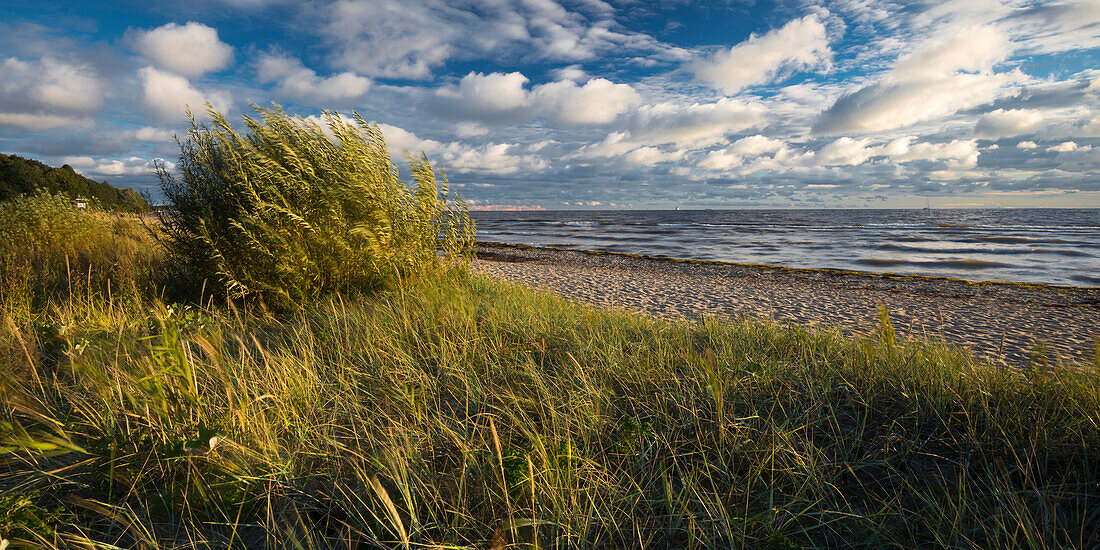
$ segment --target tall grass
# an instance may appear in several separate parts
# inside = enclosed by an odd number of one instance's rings
[[[510,285],[452,274],[354,299],[338,297],[280,316],[224,303],[204,307],[168,305],[158,299],[73,301],[56,306],[50,318],[62,331],[6,322],[0,340],[15,371],[1,376],[0,458],[0,536],[50,547],[286,547],[501,548],[506,546],[727,548],[732,547],[1092,547],[1100,543],[1100,466],[1100,373],[1090,368],[1006,369],[987,366],[955,348],[891,339],[887,322],[878,333],[858,338],[760,321],[677,323],[593,310]]]
[[[256,297],[279,309],[293,309],[338,292],[373,290],[390,285],[399,279],[443,271],[462,263],[473,241],[473,225],[462,201],[450,201],[446,179],[442,178],[442,197],[436,173],[425,156],[409,159],[415,190],[400,181],[380,131],[357,114],[349,121],[326,111],[324,118],[329,134],[316,123],[287,115],[279,106],[269,110],[256,107],[258,118],[244,117],[247,134],[239,134],[222,115],[210,109],[211,125],[195,123],[193,116],[187,140],[183,142],[176,173],[161,167],[159,171],[163,192],[171,207],[162,217],[170,257],[179,261],[179,282],[192,282],[235,297]]]
[[[67,301],[77,298],[87,299],[93,295],[122,296],[150,291],[155,282],[153,272],[163,259],[141,217],[77,209],[71,198],[64,194],[51,195],[43,193],[0,203],[0,299],[5,315],[17,319],[24,319],[36,312],[45,311],[50,301]]]

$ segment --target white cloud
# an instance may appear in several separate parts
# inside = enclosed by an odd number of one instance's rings
[[[369,76],[422,79],[430,77],[433,69],[452,59],[475,59],[487,55],[499,61],[510,57],[530,59],[561,60],[570,62],[596,58],[602,51],[633,52],[670,59],[685,55],[682,50],[661,44],[648,35],[614,30],[613,12],[601,9],[571,11],[557,2],[546,0],[499,0],[490,2],[467,0],[425,0],[417,2],[398,0],[338,0],[322,8],[325,34],[333,47],[333,63]]]
[[[209,103],[218,111],[224,113],[231,107],[231,99],[228,93],[222,92],[203,93],[192,86],[186,78],[178,75],[161,71],[152,67],[144,67],[137,72],[142,82],[144,95],[144,102],[156,117],[162,120],[182,120],[185,115],[185,108],[189,107],[196,116],[201,115],[205,110],[205,104]]]
[[[929,143],[925,142],[912,145],[908,142],[916,138],[910,137],[896,140],[881,150],[895,162],[906,162],[922,160],[933,161],[945,161],[950,169],[968,169],[976,166],[979,155],[976,140],[954,140],[942,143]]]
[[[57,115],[26,113],[14,113],[0,112],[0,126],[12,126],[34,131],[63,127],[75,129],[82,129],[92,127],[95,123],[89,119]]]
[[[457,85],[438,88],[435,93],[439,109],[449,116],[475,119],[490,123],[513,122],[538,116],[557,122],[569,124],[606,124],[641,101],[639,94],[628,84],[617,84],[603,78],[593,79],[581,86],[570,80],[555,81],[535,86],[529,91],[525,86],[529,80],[521,72],[484,74],[471,72],[462,78]]]
[[[847,137],[841,137],[818,151],[816,157],[819,163],[825,166],[848,165],[860,165],[874,155],[873,151],[867,147],[870,140],[862,139],[857,140]]]
[[[385,139],[391,154],[399,157],[407,153],[418,154],[422,152],[432,155],[449,150],[448,146],[438,141],[422,139],[411,132],[399,127],[387,124],[377,124]]]
[[[457,142],[444,143],[439,141],[421,138],[411,132],[399,127],[387,124],[379,124],[391,153],[398,158],[407,153],[415,155],[423,152],[427,154],[435,165],[450,172],[501,175],[509,175],[521,172],[531,173],[543,171],[549,167],[549,163],[537,155],[525,154],[515,154],[521,147],[515,144],[499,143],[490,143],[478,146]]]
[[[907,127],[917,123],[950,115],[962,110],[990,103],[997,98],[1018,93],[1012,86],[1025,81],[1026,77],[1017,70],[1009,73],[992,73],[992,67],[1010,53],[1010,45],[999,30],[991,27],[971,27],[962,30],[949,39],[933,41],[914,53],[900,58],[894,69],[881,80],[842,97],[818,117],[813,128],[814,133],[876,132]]]
[[[720,149],[714,151],[708,152],[697,165],[699,168],[716,171],[726,171],[739,166],[743,163],[742,157],[731,153],[726,149]]]
[[[219,39],[216,29],[196,22],[189,22],[183,25],[171,23],[146,31],[140,31],[134,36],[133,41],[136,51],[149,59],[159,68],[190,77],[197,77],[209,72],[224,69],[231,64],[233,57],[233,48]]]
[[[715,88],[731,95],[746,87],[771,81],[784,70],[802,70],[829,64],[832,55],[825,26],[815,13],[789,22],[781,28],[773,30],[763,35],[751,35],[749,39],[707,59],[694,62],[688,65],[688,70]]]
[[[99,109],[103,106],[106,86],[90,67],[66,62],[51,58],[44,58],[38,61],[24,61],[14,57],[10,57],[3,60],[0,66],[0,109],[25,112],[42,110],[75,113],[88,113]]]
[[[1022,141],[1017,144],[1017,148],[1022,149],[1034,149],[1038,147],[1036,143],[1032,141]]]
[[[739,139],[729,146],[726,150],[731,153],[742,156],[758,156],[767,153],[774,153],[785,148],[786,144],[782,140],[770,138],[762,135],[754,135]]]
[[[906,79],[943,77],[956,71],[977,72],[990,72],[995,64],[1005,59],[1011,51],[1010,43],[1001,30],[991,26],[971,26],[957,31],[951,36],[933,40],[914,53],[900,58],[894,68],[894,77]]]
[[[771,138],[761,135],[754,135],[739,139],[727,147],[708,152],[696,166],[707,170],[726,171],[742,165],[746,158],[758,157],[769,153],[778,154],[787,152],[788,148],[787,144],[781,140]]]
[[[815,158],[817,163],[823,166],[844,166],[859,165],[873,158],[881,158],[897,163],[904,163],[916,161],[932,161],[945,162],[950,169],[968,169],[976,166],[979,154],[976,140],[956,140],[940,143],[911,143],[917,138],[910,136],[893,140],[883,145],[872,146],[869,138],[857,139],[843,137],[834,141],[817,151]]]
[[[1053,152],[1059,152],[1086,151],[1091,149],[1091,146],[1087,145],[1082,146],[1072,141],[1066,141],[1057,145],[1049,147],[1045,150]]]
[[[664,162],[674,161],[683,157],[684,151],[676,151],[666,152],[652,146],[646,146],[634,150],[626,154],[623,158],[627,161],[638,165],[651,166]]]
[[[536,155],[512,154],[519,146],[515,144],[497,143],[490,143],[479,147],[464,146],[457,152],[446,152],[440,155],[441,160],[440,165],[445,167],[449,171],[464,173],[504,175],[511,175],[519,173],[529,174],[543,171],[549,168],[549,163],[544,159]]]
[[[980,117],[974,129],[974,134],[979,137],[995,139],[1005,137],[1010,137],[1030,133],[1038,128],[1043,119],[1042,113],[1032,109],[999,109],[985,114]]]
[[[612,122],[620,115],[641,102],[641,96],[628,84],[617,84],[603,78],[591,79],[581,87],[572,81],[565,80],[544,84],[534,87],[531,98],[536,110],[547,114],[552,119],[566,123],[581,124],[602,124]]]
[[[575,64],[557,69],[551,72],[557,80],[570,80],[576,82],[585,81],[589,79],[588,73],[578,64]]]
[[[729,98],[723,98],[715,102],[686,104],[665,102],[644,106],[631,113],[628,126],[632,139],[640,143],[651,145],[671,143],[681,146],[701,147],[725,142],[728,135],[761,125],[764,121],[765,108],[761,104]]]
[[[437,89],[435,95],[441,100],[441,106],[449,115],[464,118],[474,118],[492,122],[516,118],[529,103],[528,91],[525,86],[529,79],[520,72],[487,74],[471,72],[464,76],[456,86],[448,86]]]
[[[165,143],[174,141],[174,132],[166,129],[151,127],[143,127],[135,132],[134,137],[138,140],[144,142]]]
[[[85,174],[103,176],[138,176],[155,174],[155,162],[160,161],[170,170],[176,165],[160,159],[147,160],[137,156],[121,159],[102,159],[98,161],[86,156],[67,156],[62,158],[63,164],[67,164]]]
[[[490,132],[489,128],[474,122],[461,122],[455,125],[455,134],[460,137],[474,137],[486,135]]]
[[[304,66],[300,60],[286,56],[274,54],[264,54],[258,62],[258,80],[265,83],[277,82],[276,92],[289,97],[317,102],[330,102],[354,99],[366,94],[372,83],[370,79],[350,72],[344,72],[323,78],[319,76],[315,71]]]

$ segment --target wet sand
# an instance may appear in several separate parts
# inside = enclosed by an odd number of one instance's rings
[[[870,274],[827,270],[808,270],[710,262],[692,262],[614,254],[503,245],[480,245],[474,271],[557,293],[586,304],[639,312],[670,319],[729,318],[746,315],[811,326],[830,326],[853,332],[870,331],[878,322],[878,306],[884,304],[899,335],[939,339],[968,348],[995,360],[1015,364],[1026,363],[1038,342],[1046,344],[1053,358],[1092,357],[1100,334],[1100,289],[993,283],[973,283],[954,279]]]

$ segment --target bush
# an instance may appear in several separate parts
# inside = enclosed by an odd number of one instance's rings
[[[287,115],[279,106],[267,110],[254,106],[260,118],[244,117],[248,135],[238,134],[222,115],[210,108],[211,125],[196,124],[192,116],[188,139],[180,144],[178,176],[160,166],[161,189],[172,208],[162,214],[169,254],[180,261],[181,274],[209,289],[218,287],[232,297],[254,297],[280,309],[294,308],[339,291],[371,291],[404,279],[464,266],[473,241],[473,225],[462,201],[449,201],[445,176],[441,197],[435,173],[426,156],[410,159],[415,191],[400,181],[379,129],[356,114],[351,122],[327,111],[324,116],[329,135],[316,123]]]

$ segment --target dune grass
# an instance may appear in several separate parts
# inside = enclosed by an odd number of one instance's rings
[[[959,350],[925,342],[897,342],[885,318],[879,331],[859,338],[761,321],[676,323],[581,307],[560,298],[481,278],[452,273],[409,280],[379,295],[332,299],[282,315],[226,302],[185,305],[165,303],[155,292],[109,293],[103,287],[57,285],[31,309],[6,302],[0,334],[0,539],[46,547],[96,548],[291,547],[312,548],[727,547],[1089,547],[1100,544],[1100,430],[1100,370],[1094,365],[1062,365],[1021,370],[989,367]]]

